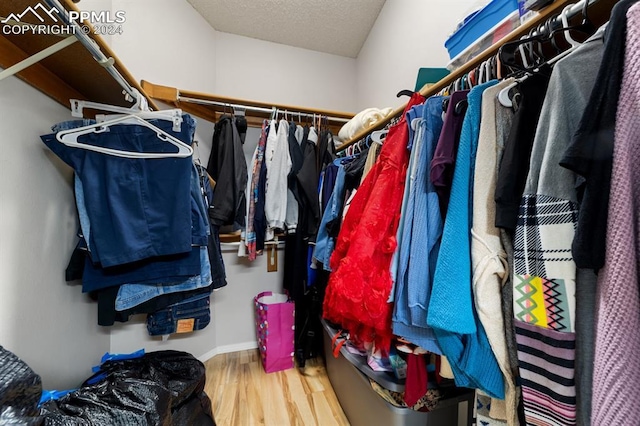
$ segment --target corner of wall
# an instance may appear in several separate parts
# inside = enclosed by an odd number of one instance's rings
[[[71,118],[68,110],[15,77],[2,81],[2,98],[6,100],[0,103],[0,124],[5,142],[0,160],[2,201],[0,205],[0,316],[0,344],[20,357],[42,378],[46,389],[64,389],[74,387],[91,375],[91,368],[109,348],[109,334],[96,325],[96,306],[82,293],[79,287],[65,282],[64,271],[75,243],[78,226],[71,183],[72,175],[71,169],[55,156],[40,140],[40,135],[51,133],[51,125]]]

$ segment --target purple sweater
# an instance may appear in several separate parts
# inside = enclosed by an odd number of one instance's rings
[[[640,303],[638,267],[640,242],[640,152],[640,58],[640,2],[628,9],[624,71],[617,111],[608,223],[607,227],[605,264],[598,277],[598,306],[595,363],[593,380],[592,425],[623,425],[637,422],[640,411],[640,340]]]

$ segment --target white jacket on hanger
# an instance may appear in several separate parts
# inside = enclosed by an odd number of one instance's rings
[[[287,178],[292,166],[292,162],[290,157],[288,144],[289,124],[286,120],[281,120],[276,131],[276,121],[272,119],[267,140],[265,153],[267,172],[265,203],[265,213],[267,221],[267,233],[265,239],[269,240],[273,239],[275,229],[283,229],[286,217],[287,203]]]

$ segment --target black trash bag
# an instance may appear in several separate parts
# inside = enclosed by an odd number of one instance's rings
[[[103,364],[100,371],[85,382],[81,388],[55,401],[44,404],[41,410],[45,426],[81,426],[88,425],[130,426],[215,426],[209,398],[204,392],[205,380],[205,366],[190,354],[176,351],[161,351],[149,353],[140,358],[126,360],[108,361]]]
[[[42,392],[41,378],[23,361],[14,354],[0,346],[0,425],[11,425],[38,426],[42,424],[42,420],[39,415],[38,405]]]

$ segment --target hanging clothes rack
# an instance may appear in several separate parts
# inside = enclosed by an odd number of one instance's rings
[[[618,0],[581,0],[577,2],[573,0],[557,0],[541,11],[538,16],[526,22],[477,56],[435,84],[423,87],[419,92],[422,96],[429,97],[437,94],[453,83],[459,81],[471,71],[477,68],[489,59],[497,54],[500,47],[507,42],[514,41],[527,36],[550,19],[552,28],[558,28],[562,26],[562,20],[560,13],[563,9],[571,5],[566,13],[568,20],[581,13],[586,1],[589,8],[590,17],[599,18],[597,23],[602,24],[607,20],[613,6]],[[403,105],[395,110],[388,116],[371,127],[363,130],[338,147],[337,151],[341,152],[362,140],[373,131],[381,129],[389,125],[392,120],[400,116],[407,105]]]
[[[268,108],[229,103],[184,97],[185,96],[179,96],[177,101],[184,102],[189,102],[204,105],[211,105],[224,107],[262,113],[272,113],[274,108]],[[308,118],[312,118],[323,114],[312,114],[310,113],[276,108],[277,111],[281,112],[285,112],[292,115],[294,118],[299,116]],[[337,117],[326,117],[332,121],[345,123],[350,120],[349,118]]]
[[[235,110],[243,111],[249,125],[260,126],[263,120],[271,117],[275,109],[279,116],[289,118],[294,120],[312,123],[314,118],[322,117],[335,135],[342,126],[355,115],[352,113],[280,104],[275,104],[251,100],[227,97],[219,95],[183,90],[171,87],[158,85],[142,80],[142,88],[152,98],[207,120],[216,121],[221,115],[231,113]]]

